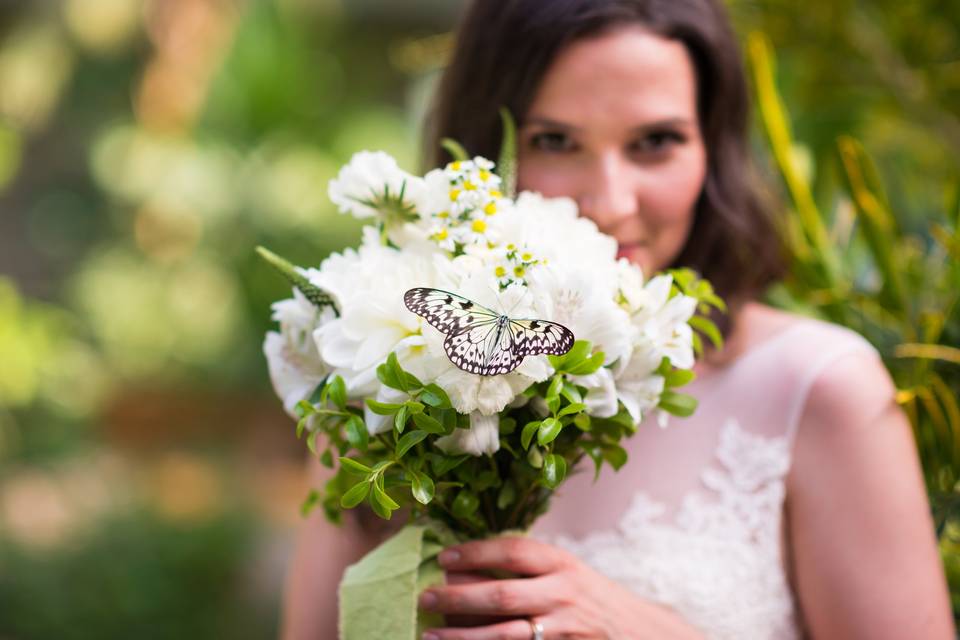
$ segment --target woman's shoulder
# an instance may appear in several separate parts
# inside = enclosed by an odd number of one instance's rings
[[[801,423],[826,428],[843,425],[847,428],[855,428],[886,409],[895,397],[895,386],[876,348],[860,334],[849,328],[823,320],[804,316],[763,305],[755,305],[744,314],[747,330],[755,333],[750,337],[755,350],[769,347],[769,362],[781,375],[791,379],[795,395],[794,428]]]

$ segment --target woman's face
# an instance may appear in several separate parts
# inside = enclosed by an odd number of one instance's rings
[[[682,250],[693,222],[695,204],[702,189],[706,171],[706,154],[698,122],[695,70],[683,43],[651,34],[640,27],[627,27],[598,37],[577,41],[562,50],[547,72],[518,134],[518,187],[551,196],[566,196],[575,199],[582,213],[619,242],[619,255],[639,264],[646,274],[667,267]]]

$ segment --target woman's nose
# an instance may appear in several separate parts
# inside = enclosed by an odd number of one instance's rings
[[[609,153],[597,158],[588,176],[578,200],[581,213],[595,222],[601,231],[610,233],[623,219],[632,218],[638,214],[637,196],[632,182],[628,162],[618,153]]]

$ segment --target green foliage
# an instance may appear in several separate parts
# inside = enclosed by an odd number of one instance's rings
[[[276,623],[266,612],[274,605],[255,602],[237,587],[242,584],[242,560],[253,552],[253,531],[247,516],[235,513],[188,525],[168,523],[144,509],[108,516],[95,529],[76,538],[74,544],[54,549],[28,549],[0,536],[0,555],[3,559],[0,574],[0,636],[29,640],[49,639],[78,640],[93,636],[105,640],[130,638],[131,632],[158,639],[197,637],[262,638],[270,635]]]
[[[838,204],[833,213],[833,229],[828,229],[828,217],[813,198],[811,186],[798,166],[788,116],[775,84],[773,55],[767,40],[753,33],[747,47],[764,130],[793,207],[788,213],[785,233],[792,263],[791,277],[770,295],[773,302],[797,311],[811,313],[860,332],[878,348],[898,388],[897,399],[912,423],[956,609],[960,613],[960,573],[958,569],[956,534],[960,505],[960,410],[957,400],[960,390],[960,284],[960,226],[956,206],[957,183],[942,186],[947,206],[926,227],[911,233],[908,222],[892,205],[877,167],[861,143],[846,134],[836,140],[837,191],[823,200]]]

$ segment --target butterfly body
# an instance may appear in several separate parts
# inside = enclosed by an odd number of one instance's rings
[[[497,375],[513,371],[527,355],[553,354],[560,355],[567,352],[573,345],[574,337],[571,331],[558,323],[537,319],[513,319],[451,292],[430,288],[417,288],[406,291],[404,298],[406,307],[446,335],[443,345],[446,353],[453,363],[463,370],[481,375]]]

